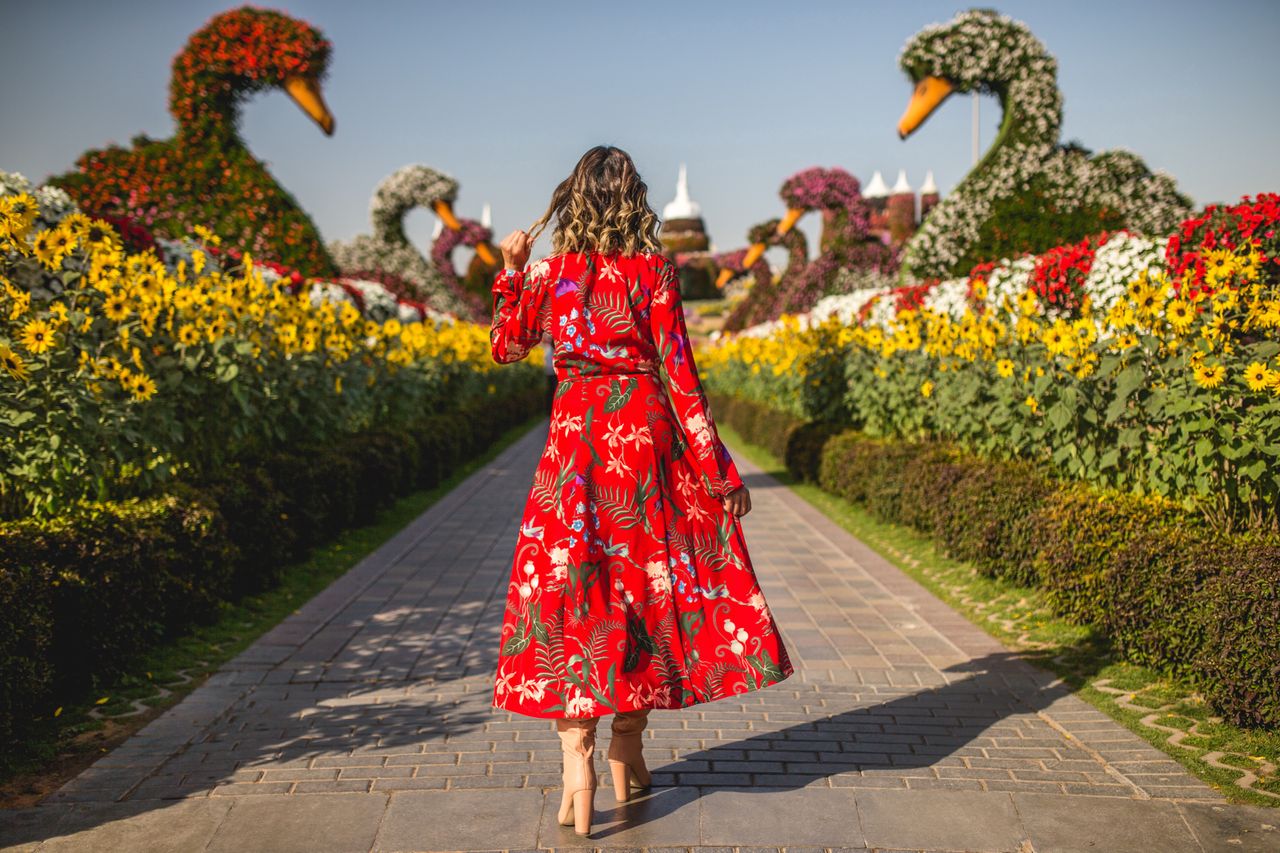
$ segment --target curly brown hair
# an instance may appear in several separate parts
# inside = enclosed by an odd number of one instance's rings
[[[595,146],[582,156],[569,176],[556,187],[547,210],[528,230],[535,241],[553,217],[557,220],[552,236],[553,253],[598,251],[602,254],[620,253],[629,256],[644,251],[662,253],[664,249],[657,236],[659,222],[647,199],[647,185],[640,177],[630,156],[624,150],[611,146]]]

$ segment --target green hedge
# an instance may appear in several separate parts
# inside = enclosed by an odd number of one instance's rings
[[[205,482],[175,484],[170,493],[153,499],[83,505],[78,511],[45,521],[26,520],[0,523],[0,745],[17,744],[34,719],[123,673],[142,651],[216,616],[222,603],[278,585],[285,568],[345,528],[368,523],[401,495],[436,486],[466,460],[483,452],[504,432],[542,410],[544,390],[539,386],[519,393],[470,401],[451,412],[426,416],[406,430],[375,430],[325,446],[297,447],[236,463]]]
[[[1218,713],[1240,726],[1280,727],[1280,538],[1254,534],[1220,535],[1170,500],[1105,491],[1055,478],[1046,468],[1025,462],[977,457],[945,442],[911,442],[873,438],[851,429],[807,422],[749,400],[710,394],[717,417],[783,460],[792,475],[863,507],[882,521],[907,525],[931,536],[942,552],[972,563],[980,573],[1043,589],[1055,613],[1075,623],[1097,625],[1124,659],[1184,677],[1202,692]]]

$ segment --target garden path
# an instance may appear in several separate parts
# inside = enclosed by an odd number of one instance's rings
[[[656,787],[626,807],[614,804],[604,761],[608,722],[601,725],[596,824],[588,840],[553,821],[559,798],[559,744],[552,722],[514,716],[490,707],[498,635],[519,516],[548,427],[545,420],[178,704],[35,808],[0,814],[0,849],[27,851],[288,851],[523,850],[590,847],[808,850],[1155,851],[1275,850],[1280,844],[1274,811],[1233,805],[1156,749],[1074,696],[1054,676],[1026,663],[740,455],[739,466],[752,490],[754,509],[744,520],[750,552],[797,668],[791,679],[752,694],[652,716],[645,750]]]

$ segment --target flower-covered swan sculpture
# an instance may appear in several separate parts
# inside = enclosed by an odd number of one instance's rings
[[[460,187],[454,178],[423,165],[415,164],[397,170],[379,183],[370,202],[370,211],[373,233],[359,235],[350,241],[333,241],[328,248],[345,275],[357,276],[375,273],[389,273],[408,283],[415,296],[436,310],[478,319],[487,307],[476,296],[465,291],[452,264],[451,253],[459,244],[473,247],[481,261],[496,268],[496,257],[490,244],[492,235],[489,229],[474,221],[457,219],[452,208]],[[434,211],[445,227],[433,244],[431,259],[425,258],[404,231],[404,218],[416,207],[425,207]]]
[[[816,258],[804,264],[790,263],[776,287],[768,285],[763,293],[752,294],[748,299],[749,311],[735,311],[726,322],[725,329],[741,328],[774,319],[782,314],[807,311],[834,287],[839,271],[870,269],[887,272],[898,268],[894,251],[871,234],[869,210],[862,196],[857,178],[841,168],[812,167],[795,174],[784,182],[778,193],[789,210],[776,227],[776,238],[784,237],[807,211],[816,210],[822,213],[822,229]],[[756,240],[742,262],[749,267],[765,248],[765,242]],[[753,292],[761,283],[758,279]]]
[[[1151,235],[1168,233],[1190,214],[1191,204],[1168,175],[1153,172],[1132,152],[1114,151],[1092,156],[1077,146],[1059,146],[1063,99],[1056,83],[1057,62],[1024,24],[989,10],[970,10],[946,24],[928,26],[907,42],[898,60],[916,88],[898,129],[902,139],[914,132],[951,93],[977,91],[998,96],[1004,113],[994,144],[954,191],[935,207],[905,248],[904,267],[916,278],[964,276],[976,263],[1045,249],[1106,230],[1126,229]]]
[[[131,149],[117,146],[85,152],[77,161],[78,171],[51,179],[89,213],[123,216],[160,236],[179,239],[188,235],[196,224],[211,228],[227,245],[295,267],[308,275],[331,276],[337,272],[312,221],[292,197],[248,150],[238,132],[240,104],[254,92],[281,87],[326,134],[332,134],[335,122],[322,98],[319,82],[326,72],[331,46],[321,33],[304,22],[277,12],[246,7],[217,15],[192,36],[173,62],[168,106],[177,123],[177,135],[164,141],[135,136]]]

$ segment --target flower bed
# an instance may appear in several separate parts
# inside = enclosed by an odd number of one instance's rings
[[[216,237],[198,228],[199,241],[156,241],[156,247],[131,252],[107,223],[55,207],[47,209],[30,193],[0,195],[0,447],[7,473],[0,485],[0,518],[34,513],[50,517],[78,500],[145,496],[179,475],[206,475],[245,453],[304,443],[325,443],[377,427],[396,428],[476,394],[514,390],[539,381],[535,367],[497,372],[490,358],[487,326],[425,317],[375,282],[307,282],[288,269],[216,249]]]
[[[976,267],[971,277],[908,288],[884,288],[825,300],[807,317],[789,317],[763,331],[724,338],[698,356],[710,387],[739,394],[804,417],[857,425],[873,435],[909,439],[926,435],[951,439],[977,453],[1045,461],[1058,471],[1091,484],[1177,499],[1221,529],[1276,529],[1280,496],[1280,272],[1279,197],[1266,194],[1189,221],[1163,247],[1126,234],[1104,235],[1034,256]]]

